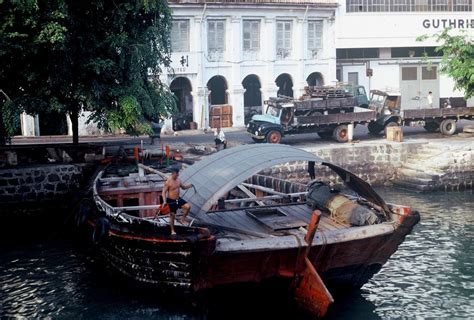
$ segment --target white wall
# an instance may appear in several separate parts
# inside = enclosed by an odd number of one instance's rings
[[[259,77],[263,99],[276,95],[277,88],[274,80],[282,73],[287,73],[292,77],[294,96],[298,97],[302,94],[308,75],[314,72],[320,72],[328,85],[335,77],[336,66],[333,9],[329,8],[321,9],[304,6],[256,5],[215,5],[207,4],[205,12],[202,6],[195,6],[171,4],[174,18],[190,19],[190,52],[185,53],[181,52],[172,54],[172,65],[176,71],[176,76],[185,76],[191,81],[193,89],[194,114],[194,121],[198,123],[199,128],[207,126],[207,83],[213,76],[220,75],[227,80],[229,102],[233,108],[233,126],[244,126],[244,114],[243,99],[244,89],[241,83],[247,75],[254,74]],[[219,61],[208,61],[207,56],[207,19],[220,18],[226,20],[226,48],[223,58]],[[247,56],[242,49],[242,19],[253,19],[260,20],[260,50],[257,55]],[[292,51],[290,56],[284,60],[276,60],[276,23],[278,19],[292,20]],[[316,59],[307,56],[306,48],[307,36],[306,30],[308,19],[319,19],[323,21],[323,48]],[[180,57],[188,55],[189,67],[184,68],[179,64]],[[165,74],[162,79],[170,84],[173,78]],[[201,16],[205,19],[201,26]]]

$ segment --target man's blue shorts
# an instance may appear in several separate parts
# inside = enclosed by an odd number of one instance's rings
[[[175,213],[176,213],[177,209],[181,208],[183,205],[187,203],[186,201],[181,198],[175,199],[171,199],[167,198],[167,200],[166,200],[169,205],[170,209],[170,212]]]

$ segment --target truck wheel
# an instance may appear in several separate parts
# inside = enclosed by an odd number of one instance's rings
[[[436,132],[440,129],[440,125],[438,123],[434,122],[428,122],[424,125],[424,129],[429,132]]]
[[[442,134],[447,135],[453,135],[456,131],[456,121],[452,119],[446,119],[442,121],[440,125],[440,130]]]
[[[281,134],[279,131],[273,130],[271,131],[269,131],[266,136],[266,142],[269,143],[276,144],[280,143],[281,139]]]
[[[370,122],[368,125],[368,130],[371,135],[379,135],[383,128],[375,122]]]
[[[318,134],[320,138],[325,139],[329,139],[331,138],[333,133],[329,131],[320,131],[322,132],[317,132],[317,134]]]
[[[348,140],[348,129],[347,125],[340,125],[336,127],[333,132],[333,138],[338,142],[347,142]]]
[[[387,128],[390,127],[394,127],[398,126],[398,123],[391,121],[393,122],[390,122],[385,125],[384,132],[385,136],[387,136]]]

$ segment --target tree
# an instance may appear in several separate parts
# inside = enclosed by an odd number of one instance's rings
[[[435,51],[443,54],[440,66],[440,71],[450,76],[455,81],[455,89],[464,91],[466,100],[474,95],[474,44],[472,34],[461,31],[456,35],[450,34],[451,29],[447,28],[441,32],[430,36],[424,35],[417,38],[417,41],[424,41],[431,37],[440,45],[436,47]]]
[[[11,1],[0,0],[0,12],[6,13],[0,21],[0,59],[7,62],[0,66],[0,88],[7,93],[18,110],[34,114],[43,111],[57,111],[70,115],[73,129],[73,141],[78,142],[78,116],[81,109],[93,112],[90,120],[96,122],[104,129],[123,128],[129,133],[143,133],[150,130],[147,120],[157,121],[162,115],[167,115],[173,107],[171,95],[159,79],[163,67],[168,67],[170,62],[170,43],[169,34],[171,19],[171,12],[165,0],[122,0],[110,1],[36,0]]]

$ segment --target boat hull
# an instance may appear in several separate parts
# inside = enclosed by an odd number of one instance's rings
[[[311,247],[308,257],[328,288],[359,288],[369,281],[382,267],[396,250],[420,219],[418,212],[413,212],[403,218],[402,222],[391,232],[367,237],[362,239],[342,241],[334,243],[318,244]],[[210,257],[211,261],[208,264],[208,268],[196,284],[199,290],[217,286],[243,282],[259,282],[265,279],[277,277],[295,278],[298,273],[296,269],[299,256],[302,251],[300,247],[291,249],[271,250],[257,250],[253,252],[217,252]]]

